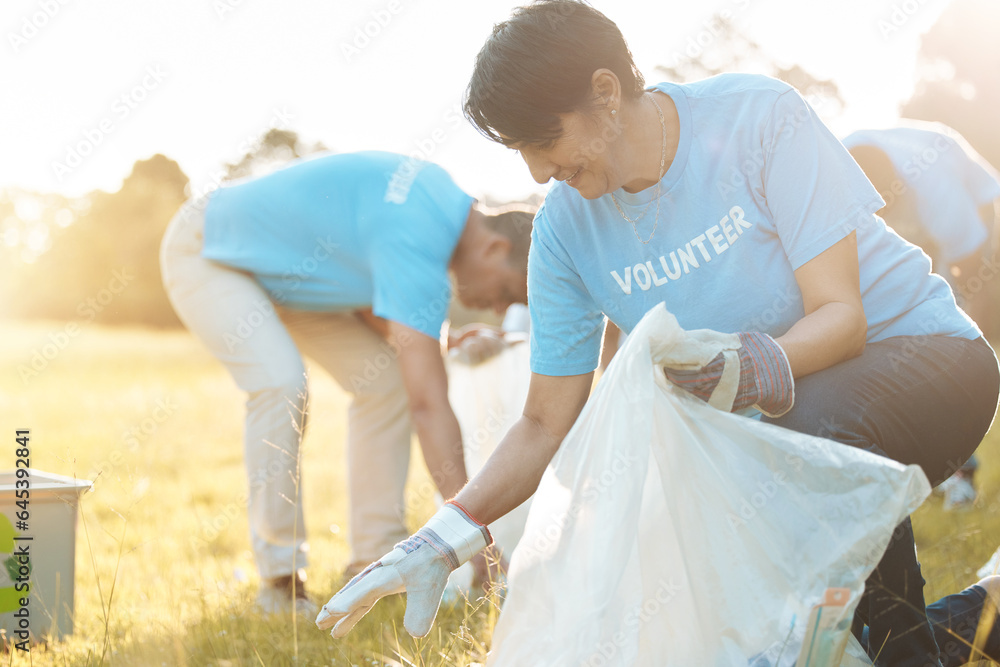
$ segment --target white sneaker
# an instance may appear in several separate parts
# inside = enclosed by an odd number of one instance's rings
[[[1000,548],[998,548],[988,562],[981,568],[977,571],[977,575],[981,578],[985,578],[996,574],[1000,574]]]
[[[301,574],[273,578],[262,582],[256,598],[256,606],[258,611],[266,615],[272,615],[287,614],[293,611],[311,620],[318,614],[318,606],[308,598],[305,589],[305,577]]]
[[[976,498],[976,492],[974,487],[970,480],[964,476],[955,474],[940,485],[944,492],[943,510],[948,511],[971,506],[974,502]]]

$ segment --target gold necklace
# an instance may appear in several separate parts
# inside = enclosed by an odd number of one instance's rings
[[[666,131],[664,116],[661,109],[654,96],[650,93],[648,99],[652,102],[658,113],[661,129],[662,138],[661,143],[661,157],[659,175],[654,196],[657,203],[653,229],[648,239],[644,241],[639,235],[635,224],[643,218],[652,202],[652,200],[646,204],[642,211],[634,220],[628,217],[619,204],[613,192],[611,193],[611,197],[614,204],[620,215],[630,224],[637,239],[644,245],[648,244],[655,235],[658,222],[660,200],[661,182],[665,173]]]

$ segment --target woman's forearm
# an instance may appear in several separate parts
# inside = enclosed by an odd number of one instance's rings
[[[776,340],[787,355],[793,377],[800,378],[860,355],[864,350],[867,333],[867,322],[860,290],[856,231],[850,234],[796,270],[795,277],[802,294],[804,310],[807,314]]]
[[[576,420],[588,398],[594,373],[581,375],[556,377],[533,374],[530,385],[523,415],[511,428],[483,467],[454,500],[480,521],[490,523],[517,507],[534,493],[545,469]]]
[[[830,301],[800,320],[783,335],[776,339],[787,355],[793,376],[797,378],[819,371],[860,355],[864,349],[867,331],[867,324],[863,309],[856,305]]]
[[[522,417],[508,432],[484,466],[454,499],[480,521],[488,524],[512,510],[529,498],[535,491],[545,469],[558,449],[562,438],[546,433],[537,423]]]

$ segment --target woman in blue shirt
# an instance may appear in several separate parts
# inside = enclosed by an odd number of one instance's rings
[[[520,152],[536,182],[555,181],[535,219],[529,263],[532,380],[524,413],[479,474],[430,523],[337,594],[317,619],[339,636],[347,632],[392,573],[409,594],[406,629],[422,635],[433,618],[430,598],[414,594],[434,579],[434,563],[460,560],[490,538],[479,528],[518,505],[531,492],[588,398],[606,316],[627,334],[651,307],[663,301],[685,329],[707,328],[740,335],[740,389],[734,409],[756,407],[773,424],[832,439],[922,467],[933,484],[943,480],[970,456],[993,420],[1000,381],[996,358],[974,323],[957,307],[946,281],[930,274],[929,261],[873,214],[884,204],[855,162],[792,87],[767,77],[732,74],[685,85],[664,83],[647,88],[616,25],[590,6],[573,0],[547,0],[523,7],[496,27],[479,54],[467,93],[466,115],[489,138]],[[938,665],[938,650],[926,613],[910,523],[905,521],[872,576],[856,616],[857,635],[866,623],[880,664],[896,667]],[[707,397],[721,375],[721,357],[700,371],[666,371],[671,379],[698,396]]]

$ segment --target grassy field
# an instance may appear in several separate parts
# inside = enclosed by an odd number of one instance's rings
[[[377,607],[346,640],[335,642],[311,623],[261,619],[251,608],[257,580],[250,552],[246,516],[241,506],[245,485],[241,448],[243,398],[226,373],[187,333],[85,326],[33,376],[22,378],[18,369],[65,327],[59,323],[20,325],[0,323],[0,419],[11,445],[0,457],[0,469],[13,467],[13,429],[31,428],[33,468],[95,480],[93,490],[82,498],[77,544],[76,631],[71,638],[3,656],[2,664],[70,666],[87,665],[468,665],[484,662],[498,610],[495,598],[443,608],[431,636],[415,642],[402,629],[403,600],[390,600]],[[312,377],[312,407],[303,456],[305,509],[311,546],[310,591],[319,603],[333,592],[347,559],[343,457],[346,397],[328,377],[318,372]],[[943,513],[938,497],[927,501],[914,520],[929,600],[966,587],[1000,542],[1000,436],[992,432],[980,450],[979,502],[966,512]],[[412,495],[409,522],[415,529],[433,510],[431,499]],[[427,479],[418,455],[409,480],[412,489]]]

